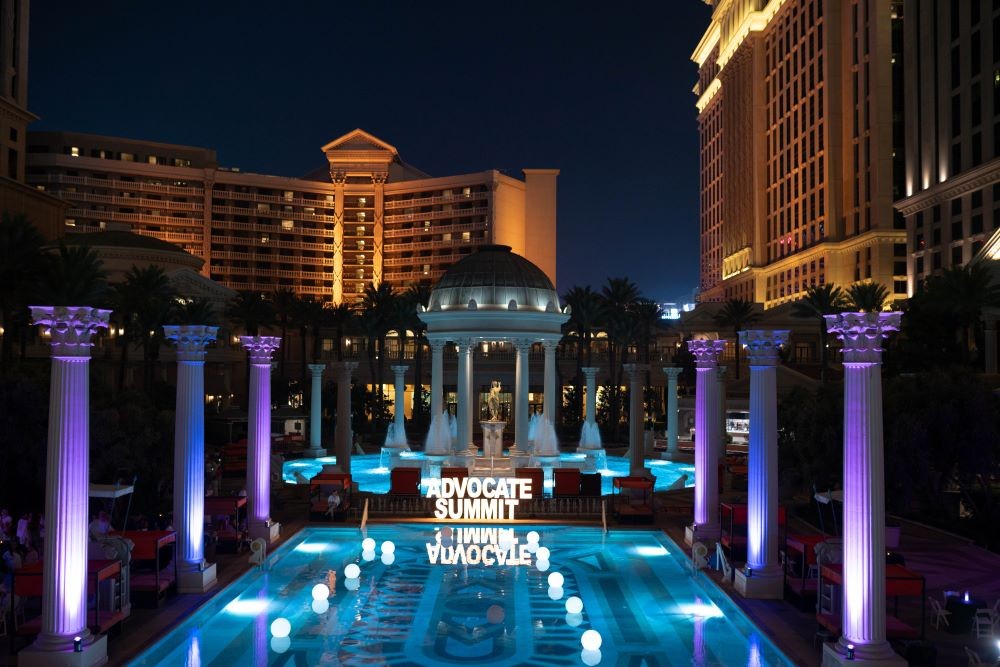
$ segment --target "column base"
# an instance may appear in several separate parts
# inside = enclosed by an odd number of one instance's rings
[[[269,524],[258,523],[249,525],[249,534],[252,539],[263,539],[269,544],[274,542],[280,537],[280,523],[271,521]]]
[[[304,451],[302,456],[305,458],[322,458],[328,456],[327,450],[322,448],[317,448],[315,449],[311,448]]]
[[[203,570],[190,570],[186,571],[182,570],[178,572],[178,592],[183,594],[190,593],[203,593],[209,590],[217,584],[216,566],[213,562],[212,564],[207,564]]]
[[[840,642],[825,643],[823,648],[822,667],[904,667],[909,663],[890,649],[888,643],[885,643],[885,649],[876,656],[865,656],[860,649],[855,651],[855,658],[847,659],[846,650]]]
[[[745,568],[737,568],[735,572],[734,588],[745,598],[760,599],[784,599],[784,578],[780,570],[777,572],[761,573],[757,570],[753,570],[751,577],[747,577]]]
[[[26,647],[18,653],[17,664],[21,666],[34,667],[95,667],[106,664],[108,660],[106,635],[101,635],[88,644],[84,645],[81,652],[75,652],[71,649],[63,651],[52,651],[39,649],[33,644]]]
[[[719,539],[720,526],[716,524],[696,524],[685,527],[685,542],[689,547],[696,541],[700,541],[711,548]]]

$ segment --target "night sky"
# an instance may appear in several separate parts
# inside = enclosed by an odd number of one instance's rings
[[[559,167],[558,283],[561,294],[574,285],[602,285],[608,276],[629,276],[648,297],[658,300],[687,299],[698,280],[698,155],[693,88],[697,71],[689,57],[708,22],[710,8],[698,0],[655,0],[609,4],[557,2],[289,2],[36,2],[31,6],[30,109],[42,118],[31,129],[68,130],[215,148],[221,165],[267,174],[298,176],[325,164],[320,146],[358,126],[396,146],[402,159],[436,177],[496,168],[519,177],[522,167]]]

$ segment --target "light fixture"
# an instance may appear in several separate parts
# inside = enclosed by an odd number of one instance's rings
[[[73,639],[73,648],[75,653],[82,653],[82,638],[79,636],[75,636]]]
[[[752,567],[748,564],[745,568],[745,574],[747,578],[751,578],[752,576]]]
[[[286,637],[290,634],[291,626],[290,622],[285,618],[279,617],[272,622],[270,629],[272,636],[279,638]]]
[[[566,600],[565,607],[568,614],[580,614],[583,609],[582,599],[576,596],[571,596]]]
[[[603,640],[601,635],[597,630],[590,629],[585,631],[581,637],[581,644],[584,650],[595,651],[600,650]]]
[[[854,660],[855,656],[855,646],[852,644],[848,644],[847,649],[846,660]]]
[[[344,569],[344,574],[347,579],[357,579],[360,575],[360,569],[358,565],[354,563],[349,563]]]
[[[547,580],[550,587],[557,588],[561,588],[564,583],[564,576],[559,572],[553,572],[549,574]]]
[[[381,551],[385,554],[389,554],[394,553],[395,549],[394,543],[390,541],[384,541],[381,546]]]
[[[526,537],[528,544],[533,543],[537,544],[539,541],[539,532],[532,530],[527,533]]]
[[[538,547],[536,554],[538,559],[548,561],[550,556],[550,550],[546,547]]]
[[[362,542],[362,547],[363,551],[375,551],[376,541],[372,538],[365,538]]]
[[[330,595],[330,589],[326,584],[322,583],[317,583],[312,589],[311,593],[314,600],[327,600]]]
[[[383,552],[381,557],[381,561],[383,564],[388,566],[393,564],[395,560],[395,556],[393,552]]]

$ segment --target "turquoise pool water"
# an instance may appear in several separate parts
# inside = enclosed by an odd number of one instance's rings
[[[390,472],[380,454],[352,455],[351,462],[352,479],[357,482],[361,491],[376,493],[388,493]],[[686,487],[694,488],[694,465],[654,459],[646,459],[645,464],[653,473],[655,480],[654,491],[664,491],[682,475],[687,474]],[[283,467],[283,478],[286,483],[295,484],[299,480],[296,473],[309,480],[318,473],[324,465],[336,464],[336,456],[314,459],[300,459],[284,462]],[[609,496],[612,492],[612,478],[620,476],[627,476],[629,471],[629,461],[623,457],[606,456],[606,466],[601,469],[603,493]],[[559,457],[563,467],[583,466],[585,458],[583,454],[564,453]],[[423,452],[407,452],[402,455],[406,465],[420,466],[424,459]],[[551,487],[551,481],[546,479],[546,488]]]
[[[306,528],[270,556],[266,570],[253,570],[226,588],[131,664],[193,667],[243,665],[396,665],[419,666],[464,665],[607,665],[784,666],[793,665],[704,574],[693,575],[680,549],[660,531],[619,530],[603,536],[599,528],[556,525],[530,526],[472,531],[426,524],[370,525],[368,535],[377,545],[374,552],[362,553],[362,536],[357,528]],[[338,575],[330,597],[314,601],[313,590],[333,569]],[[593,629],[602,638],[598,651],[583,649],[582,640]],[[575,615],[567,613],[567,599],[579,597],[583,610]],[[348,581],[343,571],[351,563],[359,567],[359,577]],[[549,584],[553,572],[564,579],[558,590]],[[395,546],[391,559],[382,544],[389,539]],[[538,532],[537,547],[530,544],[529,531]],[[503,551],[508,562],[499,565],[496,556]],[[281,637],[283,620],[287,621],[288,637]],[[543,546],[551,552],[542,563]]]

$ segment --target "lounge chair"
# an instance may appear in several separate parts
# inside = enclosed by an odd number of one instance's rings
[[[945,627],[949,627],[950,623],[948,617],[953,613],[945,609],[944,609],[936,598],[928,597],[934,617],[934,625],[935,629],[939,629],[940,623],[944,622]]]
[[[978,654],[968,647],[964,647],[964,648],[968,661],[967,663],[968,667],[979,667],[984,665],[984,664]]]

